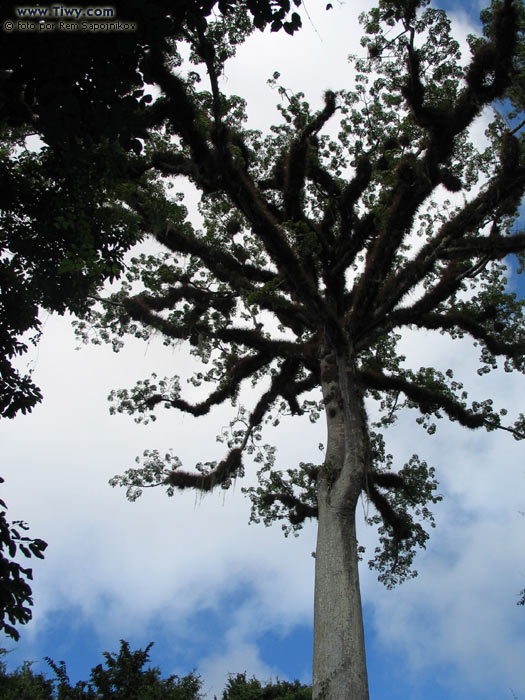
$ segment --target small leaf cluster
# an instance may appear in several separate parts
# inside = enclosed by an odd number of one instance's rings
[[[32,569],[22,567],[15,559],[18,549],[27,558],[34,556],[40,559],[44,558],[43,553],[47,547],[47,543],[37,538],[31,538],[21,533],[30,529],[25,522],[19,520],[9,523],[6,518],[7,507],[4,501],[0,500],[0,629],[16,641],[21,637],[14,624],[25,624],[33,617],[30,608],[33,603],[31,586],[26,582],[33,579]],[[0,484],[4,481],[0,476]]]
[[[182,466],[181,460],[170,451],[161,456],[158,450],[145,450],[143,454],[143,460],[138,456],[135,461],[138,465],[142,462],[141,468],[133,468],[126,470],[123,475],[118,475],[109,480],[109,484],[113,487],[117,486],[126,487],[126,497],[131,502],[136,501],[142,494],[144,488],[151,488],[156,486],[165,484],[170,473]],[[167,495],[170,497],[174,495],[174,487],[167,485]]]
[[[402,488],[388,489],[389,502],[394,511],[403,519],[408,537],[399,538],[394,530],[379,513],[367,518],[368,523],[378,527],[380,545],[375,548],[375,557],[368,562],[369,568],[378,572],[378,580],[390,589],[406,580],[417,576],[417,571],[411,568],[418,547],[425,549],[429,534],[422,526],[423,521],[429,522],[431,529],[435,527],[434,517],[428,506],[442,501],[442,496],[435,493],[439,484],[435,478],[435,469],[422,460],[414,454],[397,474],[404,484]],[[374,435],[375,463],[382,473],[389,473],[392,465],[392,456],[384,454],[384,441],[380,435]]]
[[[134,419],[136,423],[146,424],[150,421],[154,422],[157,417],[151,410],[159,403],[164,403],[165,408],[169,408],[180,395],[180,382],[178,376],[160,379],[157,383],[157,375],[153,372],[151,379],[139,380],[131,391],[124,389],[110,391],[108,398],[113,404],[110,408],[110,415],[126,413],[129,415],[138,414]]]
[[[257,475],[259,485],[255,487],[243,487],[242,492],[249,496],[252,503],[251,508],[250,523],[258,523],[263,522],[267,527],[276,521],[282,521],[281,527],[286,538],[291,533],[297,537],[307,517],[315,518],[317,513],[317,481],[319,466],[314,464],[301,462],[297,468],[286,469],[286,477],[282,471],[274,469],[275,457],[275,451],[271,451],[270,446],[265,446],[266,450],[263,466],[258,470]]]

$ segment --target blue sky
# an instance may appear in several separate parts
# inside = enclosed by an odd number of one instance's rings
[[[26,659],[35,660],[35,669],[45,669],[44,655],[66,662],[72,680],[87,679],[90,668],[102,661],[102,651],[117,651],[122,637],[135,649],[155,641],[150,658],[167,674],[200,671],[209,698],[223,690],[225,674],[245,671],[262,679],[280,677],[310,682],[315,528],[309,524],[298,538],[284,539],[278,527],[248,526],[249,507],[236,484],[234,491],[210,495],[200,502],[190,493],[169,498],[152,491],[131,505],[122,492],[107,485],[108,479],[132,466],[134,457],[146,448],[173,449],[187,464],[218,457],[215,436],[229,419],[220,411],[203,422],[169,413],[150,426],[137,426],[127,417],[109,417],[106,396],[112,388],[130,386],[155,370],[160,375],[192,370],[192,362],[183,348],[169,349],[133,341],[118,356],[106,348],[88,346],[77,352],[69,319],[44,316],[45,332],[39,347],[27,359],[46,398],[32,414],[1,424],[3,496],[9,505],[9,518],[28,520],[33,534],[50,542],[45,561],[34,563],[34,617],[17,644],[5,639],[11,669]],[[508,435],[468,433],[454,425],[442,425],[431,439],[407,415],[391,433],[389,446],[401,466],[415,451],[436,466],[444,501],[436,509],[437,525],[426,551],[417,556],[418,578],[393,591],[386,591],[364,564],[361,572],[371,698],[375,700],[501,700],[524,696],[525,610],[515,606],[518,592],[525,586],[525,517],[523,448]],[[265,129],[275,119],[275,95],[264,83],[275,69],[293,90],[303,89],[313,104],[321,104],[324,89],[347,86],[352,74],[345,55],[359,52],[355,15],[370,5],[367,1],[339,4],[329,14],[307,4],[312,19],[297,37],[257,35],[241,49],[241,59],[227,70],[226,89],[247,97],[252,126]],[[477,355],[465,340],[450,346],[440,336],[405,334],[402,348],[414,365],[454,366],[474,395],[491,396],[512,413],[522,410],[523,379],[502,373],[479,380],[475,372]],[[283,425],[267,439],[277,444],[282,468],[314,459],[324,428],[294,421]],[[447,3],[460,42],[474,29],[479,3]],[[375,533],[361,523],[359,538],[370,552],[375,545]]]

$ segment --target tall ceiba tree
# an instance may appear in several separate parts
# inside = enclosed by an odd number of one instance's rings
[[[428,7],[426,0],[383,1],[363,19],[368,59],[355,60],[356,89],[326,93],[324,109],[313,115],[302,95],[283,92],[282,122],[265,137],[244,127],[243,100],[220,93],[220,75],[240,24],[224,22],[188,27],[185,35],[192,48],[191,60],[207,69],[211,89],[199,90],[199,72],[183,73],[180,54],[152,50],[145,65],[145,80],[157,85],[162,94],[149,108],[151,133],[142,157],[143,168],[167,179],[186,176],[202,193],[203,230],[195,229],[176,197],[148,209],[137,200],[136,207],[153,237],[167,249],[161,257],[142,255],[129,267],[126,285],[78,328],[88,336],[98,326],[101,338],[120,348],[126,333],[146,338],[159,333],[167,344],[187,340],[204,367],[192,380],[211,389],[206,399],[192,404],[183,398],[179,377],[139,381],[134,389],[113,392],[114,409],[147,420],[160,405],[200,417],[221,404],[237,404],[242,386],[251,380],[258,394],[251,408],[239,407],[226,440],[229,451],[220,462],[199,463],[195,472],[185,471],[176,456],[148,452],[143,466],[111,481],[128,487],[128,496],[134,500],[144,487],[164,485],[168,490],[228,488],[244,471],[247,453],[261,463],[259,487],[248,490],[253,502],[253,519],[284,519],[295,530],[308,518],[318,519],[315,579],[313,697],[329,700],[366,700],[368,692],[359,583],[355,515],[361,493],[376,507],[381,541],[372,564],[389,587],[409,576],[415,546],[424,546],[428,535],[421,522],[433,522],[428,504],[438,500],[434,471],[416,456],[397,473],[385,448],[383,432],[405,407],[419,410],[417,421],[430,433],[443,415],[469,429],[506,430],[517,439],[525,438],[525,417],[509,425],[490,399],[469,401],[460,379],[432,367],[410,368],[396,348],[404,328],[438,331],[452,340],[469,336],[481,350],[479,374],[491,372],[502,358],[505,370],[524,370],[523,303],[506,290],[506,257],[524,255],[525,235],[512,230],[525,185],[521,134],[498,115],[488,129],[489,147],[480,153],[469,140],[468,129],[486,106],[510,93],[517,75],[518,14],[513,0],[494,5],[486,38],[471,39],[472,57],[464,68],[445,13]],[[285,412],[317,418],[323,411],[328,426],[324,462],[281,471],[275,468],[273,448],[259,447],[262,428]],[[466,196],[440,205],[435,198],[443,189]],[[323,134],[325,126],[339,119],[338,140]],[[372,422],[366,410],[372,402],[379,417]]]

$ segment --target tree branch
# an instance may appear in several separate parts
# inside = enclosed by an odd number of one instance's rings
[[[138,299],[152,311],[161,311],[165,309],[173,309],[179,301],[184,300],[194,302],[200,309],[213,308],[221,312],[226,318],[234,308],[237,301],[231,292],[216,292],[189,284],[182,284],[179,286],[170,288],[165,294],[157,295],[142,293],[134,298]]]
[[[328,91],[325,95],[325,108],[303,128],[291,145],[285,160],[284,169],[283,198],[285,220],[301,221],[303,217],[302,197],[307,165],[307,152],[311,136],[318,132],[334,113],[336,108],[335,95],[332,91]]]
[[[261,396],[250,417],[247,428],[240,447],[233,448],[222,462],[215,469],[204,475],[199,473],[190,473],[176,469],[169,474],[164,483],[181,489],[188,488],[193,488],[203,491],[210,491],[216,486],[224,483],[235,475],[242,468],[242,453],[255,427],[260,424],[266,413],[275,399],[281,394],[287,401],[287,393],[300,365],[299,361],[291,360],[285,360],[281,366],[279,373],[274,376],[270,388]],[[292,402],[290,409],[294,410]]]
[[[203,180],[208,183],[218,183],[217,177],[218,172],[216,159],[205,138],[199,130],[197,125],[199,124],[198,113],[188,94],[186,86],[182,80],[171,72],[165,65],[162,53],[156,49],[152,49],[148,57],[147,66],[147,71],[158,85],[169,100],[170,106],[168,119],[175,132],[179,134],[190,149],[192,158]]]
[[[388,500],[376,487],[373,482],[368,484],[366,491],[368,496],[380,514],[385,524],[391,528],[394,534],[394,538],[400,540],[406,539],[410,537],[412,533],[408,517],[404,514],[400,514],[396,512]]]
[[[193,405],[182,399],[170,399],[160,394],[156,394],[148,398],[146,402],[149,409],[151,409],[159,403],[168,403],[174,408],[190,414],[196,417],[208,414],[212,406],[221,404],[226,400],[234,396],[238,390],[242,381],[272,361],[274,357],[261,354],[242,358],[229,369],[228,374],[228,378],[221,388],[211,393],[206,400]]]
[[[381,304],[373,315],[373,321],[367,325],[367,329],[371,329],[380,323],[393,308],[431,272],[437,260],[441,258],[460,258],[464,255],[448,255],[449,246],[453,241],[454,251],[457,241],[476,231],[485,224],[488,215],[496,208],[506,210],[514,209],[521,197],[525,186],[525,168],[517,167],[504,167],[505,161],[500,172],[491,182],[485,190],[481,192],[459,212],[442,226],[437,234],[427,243],[421,249],[414,259],[404,264],[393,277],[382,285]],[[479,257],[481,252],[486,253],[493,247],[503,252],[508,245],[508,253],[512,248],[515,253],[525,248],[525,236],[513,237],[509,239],[501,239],[495,236],[484,237],[480,236],[467,243],[473,248],[473,255]],[[454,287],[453,280],[460,272],[464,272],[470,264],[465,267],[451,265],[447,267],[437,285],[410,308],[414,309],[418,306],[422,311],[430,310],[430,294],[442,300],[447,287],[452,291]],[[515,239],[511,244],[504,244],[503,241]]]
[[[262,497],[262,503],[266,506],[271,506],[277,501],[281,502],[289,511],[288,517],[291,525],[299,525],[308,518],[318,518],[318,507],[303,503],[298,497],[286,492],[281,492],[277,493],[269,492]]]
[[[494,355],[505,355],[517,359],[523,356],[525,349],[525,342],[509,343],[499,340],[488,332],[483,326],[474,319],[471,313],[465,313],[458,311],[450,311],[445,314],[433,313],[412,316],[410,309],[401,309],[391,313],[391,319],[395,326],[414,324],[421,328],[450,330],[456,327],[465,331],[474,338],[483,342],[489,351]]]
[[[518,253],[525,250],[525,233],[516,233],[509,236],[491,235],[487,237],[470,238],[462,242],[455,242],[440,251],[439,256],[440,259],[450,259],[471,258],[474,256],[483,254],[487,256],[492,260],[498,260],[503,258],[510,253]]]
[[[227,480],[235,477],[235,476],[242,467],[242,453],[245,443],[242,447],[232,449],[224,460],[213,470],[206,474],[195,473],[191,473],[176,469],[171,472],[165,479],[164,484],[172,486],[182,490],[186,488],[194,488],[200,491],[207,492],[212,490],[218,485],[224,484]]]
[[[157,330],[169,338],[180,339],[185,339],[201,335],[205,338],[213,341],[217,340],[235,343],[243,345],[258,352],[269,354],[275,357],[289,357],[310,358],[312,352],[308,343],[300,343],[283,340],[265,338],[260,331],[244,328],[209,326],[205,322],[176,325],[153,313],[143,300],[142,295],[125,299],[122,303],[124,308],[131,318]]]
[[[434,391],[399,376],[387,375],[377,370],[367,369],[362,369],[358,372],[365,386],[375,389],[401,391],[412,401],[418,405],[422,413],[433,412],[442,409],[452,421],[456,420],[463,426],[473,429],[485,426],[497,427],[484,416],[467,409],[454,399],[438,391]]]
[[[247,282],[260,282],[264,283],[271,282],[275,279],[275,274],[268,270],[261,269],[249,263],[241,263],[233,256],[217,246],[211,246],[193,235],[184,232],[184,224],[177,225],[167,220],[165,227],[161,224],[157,224],[153,229],[153,234],[158,241],[174,252],[184,253],[198,257],[219,280],[229,282],[236,289],[240,291],[246,288],[253,289]]]

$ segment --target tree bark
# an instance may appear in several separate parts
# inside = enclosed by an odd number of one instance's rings
[[[313,700],[369,700],[361,601],[358,570],[358,555],[355,525],[355,513],[367,465],[367,428],[362,395],[347,358],[324,360],[322,380],[328,428],[328,436],[326,458],[319,477],[318,490],[318,531],[315,572],[313,692]]]

